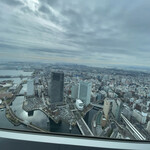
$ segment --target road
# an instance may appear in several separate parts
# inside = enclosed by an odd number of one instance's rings
[[[129,122],[129,120],[122,113],[121,116],[124,121],[129,128],[129,129],[131,129],[129,130],[133,136],[138,140],[146,140],[146,138],[132,125],[132,123]],[[131,130],[131,131],[130,130]]]
[[[82,118],[78,120],[77,123],[78,126],[82,134],[83,135],[90,136],[94,136],[92,132],[86,123],[83,118]]]

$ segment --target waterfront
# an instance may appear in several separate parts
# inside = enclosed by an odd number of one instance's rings
[[[55,71],[45,72],[45,69],[41,70],[35,69],[31,77],[30,76],[12,76],[7,79],[1,78],[1,80],[10,80],[1,83],[2,98],[1,103],[5,104],[7,108],[6,117],[5,114],[5,109],[0,111],[0,116],[1,120],[0,124],[0,128],[13,129],[18,130],[47,132],[65,134],[102,137],[118,138],[125,139],[123,138],[142,140],[149,139],[149,135],[147,131],[150,122],[146,121],[148,113],[149,103],[148,99],[149,95],[149,84],[144,92],[146,96],[142,100],[134,99],[140,95],[141,90],[135,84],[135,80],[146,78],[149,82],[148,74],[141,74],[137,75],[133,72],[125,72],[125,75],[120,74],[120,71],[109,70],[99,77],[99,72],[94,76],[98,76],[93,78],[94,73],[82,74],[82,68],[78,77],[75,76],[79,70],[75,70],[70,72],[64,68],[61,69],[65,72],[65,77],[63,76],[62,80],[56,80],[60,83],[55,82],[55,86],[50,87],[53,80],[52,75]],[[142,114],[145,114],[145,121],[141,122],[140,117],[136,122],[136,118],[131,122],[130,116],[135,117],[135,113],[140,109],[140,104],[143,101],[148,110],[141,110]],[[63,98],[63,102],[57,103],[55,96],[51,97],[51,88],[55,88],[56,94],[61,92],[57,89],[64,91],[62,95],[58,95],[61,101]],[[126,88],[131,85],[129,91],[134,91],[134,96],[131,92],[123,93],[125,86]],[[81,99],[84,106],[83,110],[77,102],[78,102],[77,96]],[[139,120],[142,124],[143,130],[139,128],[135,129],[134,125],[138,125]],[[136,110],[128,108],[133,101],[136,105],[131,106]],[[101,110],[101,115],[94,117],[98,110]],[[6,88],[5,85],[9,84],[10,82],[13,88]],[[59,75],[61,74],[58,69],[54,76]],[[10,91],[15,95],[9,99]],[[10,100],[11,100],[10,108],[6,102]],[[5,91],[8,97],[2,95]],[[116,73],[115,74],[113,79],[112,72]],[[85,117],[84,112],[88,112]],[[58,124],[54,123],[57,119]],[[131,115],[127,113],[128,110],[131,114]],[[127,131],[130,126],[131,130]],[[71,65],[69,70],[72,70]],[[18,83],[17,88],[15,83]],[[140,93],[137,93],[138,89]],[[119,74],[117,77],[116,74]]]
[[[31,76],[32,72],[25,72],[21,70],[0,70],[0,76],[9,76],[7,75],[12,76],[18,76],[22,75],[27,76]],[[13,78],[0,78],[0,82],[3,81],[7,80],[11,80],[16,84],[20,84],[22,80],[22,79],[20,78],[15,77]],[[24,79],[23,80],[27,80],[27,78],[22,78]]]
[[[47,130],[51,130],[49,129],[52,128],[51,132],[62,133],[62,134],[65,133],[77,134],[81,135],[81,134],[77,126],[72,127],[72,129],[70,132],[69,128],[69,124],[62,122],[59,126],[55,128],[51,127],[51,123],[50,125],[46,122],[49,120],[45,114],[38,110],[36,111],[34,111],[34,115],[29,117],[28,118],[28,113],[23,110],[22,108],[22,104],[24,100],[24,97],[22,96],[18,96],[20,97],[16,97],[16,98],[12,104],[11,109],[15,112],[16,116],[23,120],[26,120],[33,123],[35,125],[41,128]],[[0,124],[0,128],[12,129],[19,130],[31,130],[26,127],[27,126],[22,125],[18,126],[14,126],[13,124],[9,122],[5,116],[5,108],[4,111],[0,111],[0,116],[1,120]],[[88,119],[87,116],[85,120],[87,122],[90,128],[91,128],[91,121],[93,116],[96,111],[95,110],[91,110],[88,115]]]
[[[15,112],[16,116],[23,120],[26,120],[33,123],[35,125],[41,128],[46,130],[50,130],[50,125],[46,122],[49,120],[45,114],[38,110],[36,111],[34,111],[34,115],[29,117],[28,118],[28,113],[23,110],[22,108],[22,104],[24,100],[24,97],[22,96],[20,96],[16,98],[12,104],[11,109]],[[0,111],[0,116],[1,120],[0,124],[0,128],[12,129],[19,130],[31,130],[26,127],[23,125],[18,126],[14,126],[13,124],[9,122],[5,116],[5,108],[4,111]],[[52,132],[61,133],[66,133],[77,134],[81,135],[81,134],[77,126],[72,127],[72,129],[70,132],[69,128],[69,124],[62,122],[59,127],[54,128],[50,131]],[[87,122],[90,128],[91,128],[91,121],[93,116],[96,111],[97,110],[91,110],[88,115],[88,119],[87,116],[85,120]]]
[[[11,107],[16,116],[23,120],[25,120],[31,122],[35,125],[43,129],[53,132],[62,133],[66,133],[77,134],[81,135],[81,134],[77,126],[73,126],[72,129],[73,130],[69,130],[70,125],[64,122],[63,122],[57,127],[52,127],[56,125],[53,125],[49,123],[49,119],[44,113],[39,110],[34,111],[34,112],[33,116],[28,116],[28,113],[22,109],[22,105],[24,100],[24,96],[17,96],[15,100],[13,102]],[[0,124],[0,128],[12,129],[19,130],[26,130],[31,131],[30,129],[23,125],[18,126],[14,126],[13,124],[9,122],[5,116],[5,108],[4,111],[0,111],[0,116],[1,120]],[[0,70],[0,75],[4,76],[5,75],[15,75],[13,76],[20,75],[27,75],[29,76],[33,73],[31,72],[24,72],[20,70]],[[91,110],[85,119],[91,129],[91,123],[92,117],[95,112],[95,110]],[[0,78],[0,81],[9,80],[13,80],[14,83],[20,84],[22,80],[19,78]],[[23,93],[27,92],[27,84],[23,84],[23,86],[20,92],[20,94],[25,94]],[[23,78],[23,80],[26,80],[28,78]]]
[[[31,76],[32,72],[25,72],[22,70],[0,70],[0,76],[6,76],[10,75],[11,76],[18,76],[22,75],[27,76]]]
[[[2,83],[2,87],[11,81],[15,87],[14,83],[18,83],[19,89],[17,88],[11,91],[15,94],[9,107],[6,103],[7,98],[3,96],[2,102],[6,105],[7,109],[7,119],[5,113],[5,109],[0,111],[0,115],[2,123],[0,123],[0,128],[5,128],[10,129],[30,131],[50,132],[63,134],[67,134],[88,136],[125,138],[143,140],[150,138],[148,134],[145,130],[139,135],[134,137],[134,133],[136,129],[134,129],[134,121],[132,125],[132,122],[130,128],[134,131],[132,132],[124,129],[128,124],[126,117],[122,113],[126,115],[125,110],[123,112],[122,109],[127,109],[122,103],[127,103],[126,94],[127,94],[131,97],[132,96],[130,93],[126,93],[123,95],[117,90],[121,88],[119,83],[124,83],[124,80],[121,80],[122,75],[113,81],[115,85],[115,87],[112,86],[112,74],[110,71],[110,77],[111,85],[109,90],[109,86],[106,85],[109,79],[107,75],[103,75],[101,80],[91,78],[93,75],[93,73],[84,76],[80,76],[80,78],[75,77],[76,73],[79,72],[78,70],[68,74],[68,70],[63,72],[66,73],[61,82],[58,79],[59,83],[58,86],[50,86],[53,79],[51,76],[54,72],[48,72],[46,75],[46,71],[35,69],[31,78],[30,75],[25,78],[18,76],[6,79],[1,78],[1,80],[10,80]],[[63,99],[63,103],[56,103],[55,96],[52,98],[50,94],[51,90],[50,89],[55,87],[56,94],[59,93],[58,89],[64,90],[64,99],[61,94],[58,98]],[[79,107],[77,99],[73,96],[82,98],[81,103],[84,103],[84,108]],[[103,115],[97,116],[94,120],[93,118],[99,109]],[[5,87],[1,89],[7,93],[10,91]],[[77,87],[77,92],[75,87],[77,84],[80,88]],[[111,90],[116,88],[116,93]],[[72,121],[73,122],[78,123],[75,125],[73,125]],[[76,95],[78,91],[81,95]],[[88,112],[84,117],[84,112]],[[143,128],[146,128],[146,124],[144,124]],[[60,75],[59,70],[56,74]],[[83,92],[86,96],[82,97]],[[148,102],[144,104],[148,106]],[[56,125],[55,120],[58,120]],[[90,87],[88,92],[87,88]],[[148,95],[149,91],[146,91]],[[127,134],[124,134],[126,130]],[[133,98],[128,100],[131,101]],[[117,97],[118,94],[120,98]],[[57,82],[54,84],[57,85]],[[88,102],[88,105],[85,103]],[[139,109],[139,106],[136,108]],[[135,79],[134,77],[133,83]],[[143,136],[142,134],[146,134]],[[79,90],[82,89],[83,91]],[[99,78],[99,72],[98,75]]]

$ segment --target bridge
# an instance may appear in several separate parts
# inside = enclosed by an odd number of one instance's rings
[[[86,123],[83,118],[80,118],[77,122],[77,124],[82,134],[83,135],[90,136],[94,136],[92,132]]]
[[[121,117],[125,123],[128,127],[129,128],[129,132],[138,140],[146,140],[146,138],[135,128],[123,114],[121,114]]]
[[[93,103],[89,103],[93,106],[99,108],[103,108],[103,105]]]

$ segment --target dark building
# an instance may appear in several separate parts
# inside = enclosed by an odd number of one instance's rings
[[[64,101],[63,100],[64,86],[64,73],[62,72],[52,72],[51,75],[51,81],[48,85],[48,94],[50,98],[51,103],[55,103]]]

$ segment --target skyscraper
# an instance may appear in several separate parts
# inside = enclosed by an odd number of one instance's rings
[[[48,95],[50,98],[51,91],[50,93],[51,87],[51,80],[49,78],[48,83]]]
[[[49,86],[48,89],[48,91],[49,89],[48,94],[50,98],[51,103],[55,103],[64,101],[63,100],[64,88],[64,73],[62,72],[52,72],[51,75],[51,82],[47,85]]]
[[[80,100],[82,100],[85,105],[88,106],[86,105],[90,104],[91,95],[92,83],[90,82],[80,82],[79,87],[79,93],[78,91],[79,96],[78,96]]]
[[[105,118],[108,119],[108,114],[110,110],[110,101],[106,98],[105,97],[103,110]]]
[[[121,112],[123,105],[123,103],[119,100],[117,100],[117,106],[116,113],[115,117],[118,122],[120,121],[121,117]]]
[[[27,82],[27,96],[30,97],[34,96],[34,83],[33,79],[29,79]]]
[[[122,108],[123,106],[123,104],[121,100],[117,99],[117,101],[113,101],[112,110],[112,112],[116,120],[119,122],[121,117],[120,118]]]
[[[149,132],[147,133],[150,133],[150,120],[147,124],[147,128],[145,129]]]
[[[78,85],[72,85],[71,92],[71,98],[76,99],[78,98]]]

